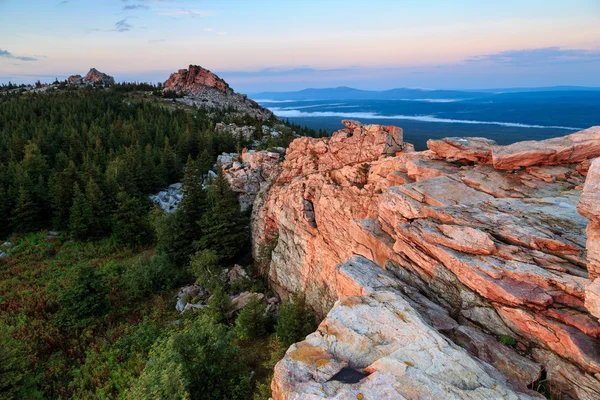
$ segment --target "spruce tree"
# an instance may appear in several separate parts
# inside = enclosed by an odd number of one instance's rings
[[[8,168],[4,164],[0,163],[0,198],[5,199],[2,201],[0,201],[0,239],[3,239],[7,237],[11,231],[10,222],[10,214],[12,206],[8,198],[8,186],[9,182],[8,175]]]
[[[177,181],[180,176],[180,172],[178,166],[177,159],[175,154],[170,146],[168,138],[165,138],[161,161],[162,167],[165,174],[165,179],[168,183],[172,183]]]
[[[189,155],[186,165],[185,173],[182,186],[183,197],[178,208],[185,218],[191,222],[187,228],[190,238],[197,238],[202,234],[196,222],[200,220],[205,210],[205,192],[203,186],[201,173],[196,162]]]
[[[243,340],[249,340],[261,338],[266,335],[268,318],[266,312],[266,304],[260,300],[259,296],[255,295],[251,297],[248,303],[240,312],[236,320],[235,332],[238,337]]]
[[[207,149],[204,149],[200,154],[198,160],[197,159],[198,168],[202,178],[204,178],[208,173],[208,172],[212,167],[212,161],[213,159]]]
[[[99,185],[93,179],[89,179],[86,186],[85,191],[86,200],[91,211],[91,215],[89,222],[90,235],[93,237],[98,237],[107,232],[110,225],[110,218],[107,211],[107,205],[106,207],[107,200]]]
[[[21,185],[18,192],[18,197],[16,205],[12,212],[11,222],[14,230],[20,233],[25,233],[34,231],[39,228],[38,219],[38,212],[37,205],[33,202],[31,193],[27,190],[25,186]]]
[[[18,198],[12,213],[13,228],[22,233],[34,231],[41,229],[49,222],[47,202],[48,195],[46,179],[47,169],[45,158],[36,144],[32,142],[28,142],[25,147],[24,152],[24,158],[17,167]]]
[[[196,164],[190,156],[186,165],[186,169],[182,187],[183,197],[178,207],[177,211],[174,215],[163,218],[163,224],[159,228],[158,236],[159,238],[159,248],[166,252],[170,261],[176,263],[176,266],[180,267],[188,264],[190,258],[194,252],[194,242],[202,236],[202,229],[198,223],[204,214],[205,206],[205,194]]]
[[[59,321],[61,325],[81,327],[85,326],[91,321],[93,317],[100,316],[106,313],[110,307],[110,303],[108,295],[110,288],[103,274],[99,273],[94,267],[87,263],[76,266],[74,281],[59,297],[59,304],[61,308],[59,315]]]
[[[74,185],[77,181],[77,170],[73,161],[69,161],[68,165],[63,171],[55,173],[51,179],[51,182],[50,186],[52,190],[51,194],[53,209],[53,225],[56,229],[65,230],[69,227],[69,217],[71,206],[72,208],[74,193]]]
[[[243,249],[247,246],[249,238],[248,223],[247,217],[241,213],[239,204],[235,193],[231,188],[228,181],[220,167],[217,176],[209,189],[207,197],[207,203],[208,207],[199,223],[202,230],[202,237],[196,241],[196,247],[199,249],[211,249],[217,252],[221,260],[230,260]]]
[[[147,213],[143,203],[140,199],[130,196],[126,191],[120,191],[117,196],[117,207],[113,215],[113,232],[117,242],[125,245],[136,246],[152,243],[153,238],[152,232]]]
[[[292,344],[304,339],[305,337],[316,329],[317,323],[314,315],[306,305],[304,297],[296,294],[290,303],[284,304],[280,307],[276,329],[277,338],[282,347],[283,352]]]
[[[90,206],[85,195],[81,190],[77,182],[76,184],[75,182],[73,190],[73,204],[70,210],[69,231],[72,239],[81,240],[87,240],[91,235],[92,229],[90,225],[94,217],[93,215],[93,211]]]

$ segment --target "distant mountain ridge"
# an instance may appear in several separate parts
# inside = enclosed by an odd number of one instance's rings
[[[451,90],[398,88],[380,91],[359,89],[343,86],[334,88],[310,88],[298,91],[280,92],[261,92],[248,95],[257,100],[374,100],[417,100],[421,99],[436,100],[461,100],[483,98],[503,94],[520,94],[543,93],[547,96],[552,92],[556,96],[561,96],[568,92],[600,92],[600,88],[596,87],[562,86],[531,88],[519,88],[472,90]]]

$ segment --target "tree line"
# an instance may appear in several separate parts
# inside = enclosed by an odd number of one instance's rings
[[[0,239],[14,233],[23,233],[48,228],[59,230],[68,230],[78,239],[97,237],[111,232],[114,228],[111,213],[120,207],[132,207],[123,203],[130,197],[140,201],[139,207],[144,209],[143,201],[148,195],[182,178],[185,163],[188,157],[198,160],[204,172],[211,167],[218,154],[239,150],[248,144],[246,139],[223,132],[214,132],[214,120],[228,119],[226,115],[200,110],[193,112],[169,108],[152,102],[130,101],[121,91],[88,89],[36,95],[31,94],[0,97],[0,194],[4,200],[0,203]]]

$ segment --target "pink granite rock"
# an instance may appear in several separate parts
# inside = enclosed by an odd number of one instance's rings
[[[596,126],[585,130],[562,137],[555,138],[539,141],[528,141],[515,143],[507,146],[500,146],[493,149],[492,154],[492,159],[495,169],[509,170],[520,169],[518,168],[540,165],[553,165],[579,163],[587,159],[595,158],[600,156],[600,126]]]
[[[589,285],[588,272],[593,276],[593,269],[586,265],[591,255],[589,242],[586,256],[586,228],[590,223],[576,212],[583,178],[577,164],[595,152],[597,127],[561,138],[502,147],[483,140],[474,140],[470,146],[457,146],[454,139],[432,144],[427,152],[404,151],[396,129],[346,122],[347,128],[334,134],[331,139],[298,139],[291,144],[281,167],[282,172],[270,187],[263,187],[254,204],[252,225],[255,255],[265,246],[274,247],[268,277],[282,298],[300,290],[309,304],[321,317],[331,310],[336,301],[352,295],[364,296],[400,286],[412,303],[419,296],[436,307],[414,307],[436,328],[450,336],[458,335],[457,324],[475,329],[470,343],[462,336],[461,343],[475,352],[479,331],[487,337],[506,335],[514,337],[524,354],[551,354],[570,367],[568,385],[557,367],[548,371],[548,381],[562,384],[556,390],[563,393],[587,393],[600,371],[600,326],[594,314],[595,286]],[[394,273],[385,277],[386,283],[372,279],[350,279],[346,268],[336,267],[357,254]],[[502,352],[489,343],[478,350],[496,355],[488,361],[500,367]],[[584,215],[594,209],[596,202],[583,196],[579,207]],[[275,387],[290,389],[294,382],[278,382],[276,373]],[[595,170],[592,163],[586,185],[593,186]],[[500,164],[497,170],[490,163],[490,149]],[[330,395],[348,394],[336,386]],[[317,394],[328,392],[320,381]],[[504,171],[527,166],[516,173]],[[525,365],[518,358],[514,358],[514,365]],[[572,150],[571,156],[564,153],[569,145]],[[353,355],[343,362],[354,363]],[[504,368],[503,373],[508,376],[510,368]],[[460,316],[458,322],[448,315]],[[595,196],[596,190],[584,189]]]

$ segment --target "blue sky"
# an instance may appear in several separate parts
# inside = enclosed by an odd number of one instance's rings
[[[288,90],[316,87],[350,86],[367,89],[385,89],[395,87],[452,88],[525,87],[559,85],[600,86],[600,0],[542,1],[499,1],[373,0],[367,1],[205,0],[0,0],[0,82],[19,82],[46,81],[76,73],[83,74],[92,66],[121,80],[165,81],[169,73],[194,63],[218,73],[239,91]]]

